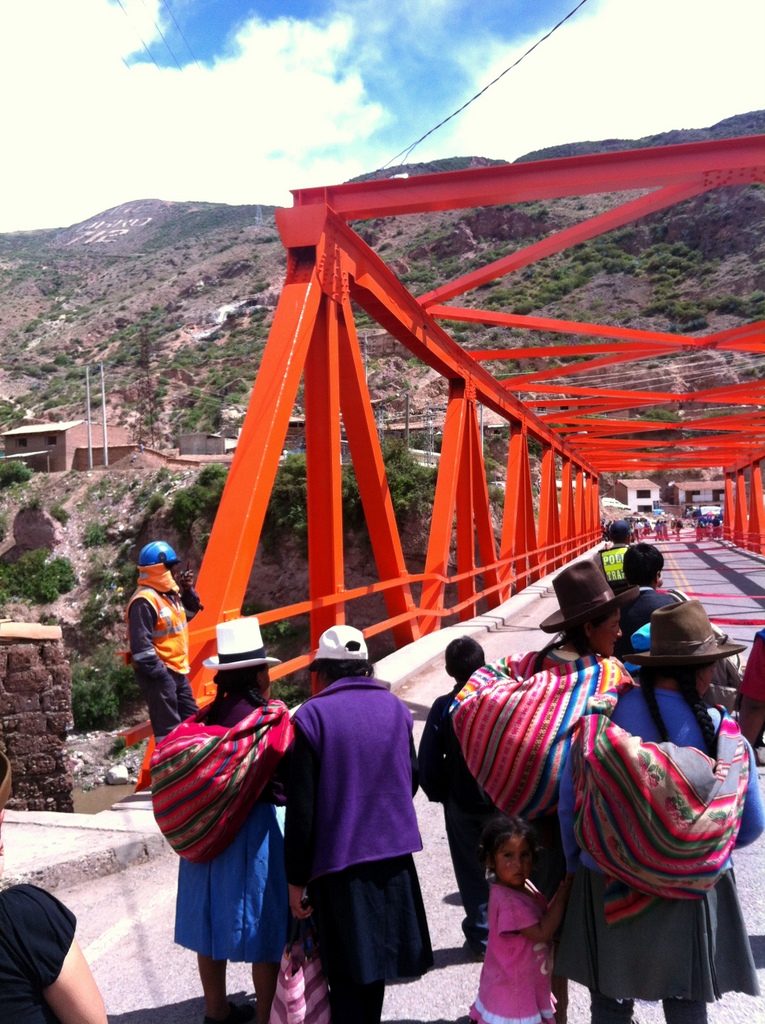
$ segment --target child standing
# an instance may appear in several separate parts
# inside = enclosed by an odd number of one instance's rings
[[[479,855],[491,877],[489,904],[489,936],[486,956],[480,979],[478,995],[470,1011],[470,1019],[481,1024],[536,1024],[554,1020],[554,1007],[551,993],[552,939],[563,918],[573,879],[568,878],[560,885],[548,908],[546,899],[529,881],[536,850],[536,837],[532,826],[517,815],[492,819],[482,834]]]

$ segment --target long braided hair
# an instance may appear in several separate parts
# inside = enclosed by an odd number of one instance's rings
[[[228,695],[235,696],[245,699],[254,708],[265,706],[267,702],[260,691],[257,680],[258,675],[262,668],[267,666],[257,665],[217,672],[214,678],[217,690],[214,700],[210,703],[207,719],[208,723],[215,724],[224,698]]]
[[[545,660],[550,652],[569,643],[576,651],[581,658],[593,653],[583,623],[565,629],[554,637],[552,641],[539,651],[535,659],[533,669],[534,674],[541,671]],[[594,617],[590,621],[592,625],[599,626],[610,616],[611,609],[606,614]]]
[[[669,741],[669,735],[659,709],[655,691],[657,677],[668,676],[677,682],[682,695],[695,716],[703,735],[708,754],[712,759],[716,758],[717,744],[717,736],[715,726],[706,706],[696,688],[696,666],[685,665],[668,667],[642,666],[639,675],[639,684],[652,718],[659,732],[663,742]]]

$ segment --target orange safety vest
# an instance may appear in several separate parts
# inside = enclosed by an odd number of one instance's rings
[[[153,588],[139,586],[130,599],[127,608],[127,618],[133,601],[140,598],[149,602],[156,612],[157,617],[153,635],[153,644],[159,658],[170,670],[183,675],[188,675],[190,668],[188,656],[188,635],[186,613],[180,598],[175,602],[168,595],[157,592]]]

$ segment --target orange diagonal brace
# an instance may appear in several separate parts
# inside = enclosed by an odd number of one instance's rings
[[[706,185],[698,180],[691,183],[669,186],[616,207],[611,210],[556,233],[541,241],[526,247],[451,282],[419,298],[424,308],[443,302],[544,258],[688,198],[706,190]]]
[[[239,614],[253,563],[303,369],[314,323],[321,298],[321,289],[311,261],[294,265],[279,300],[268,344],[265,349],[239,441],[202,563],[197,584],[204,606],[190,625],[191,678],[196,697],[200,695],[202,686],[202,659],[212,652],[216,623]]]
[[[442,446],[425,568],[426,574],[447,575],[458,484],[467,416],[467,404],[465,400],[465,380],[450,380],[448,405],[443,429]],[[423,584],[421,604],[424,611],[432,610],[441,611],[444,605],[444,584],[439,581],[427,581]],[[431,632],[438,627],[438,618],[431,616],[423,615],[420,624],[423,633]]]

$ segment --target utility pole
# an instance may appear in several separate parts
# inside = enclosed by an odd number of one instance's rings
[[[90,395],[89,372],[89,366],[86,366],[86,405],[87,409],[86,413],[87,431],[88,463],[88,468],[92,470],[93,466],[92,438],[91,431],[91,408]]]
[[[103,449],[103,464],[105,468],[109,466],[108,449],[106,407],[104,373],[103,362],[100,363],[101,387],[102,417]]]

